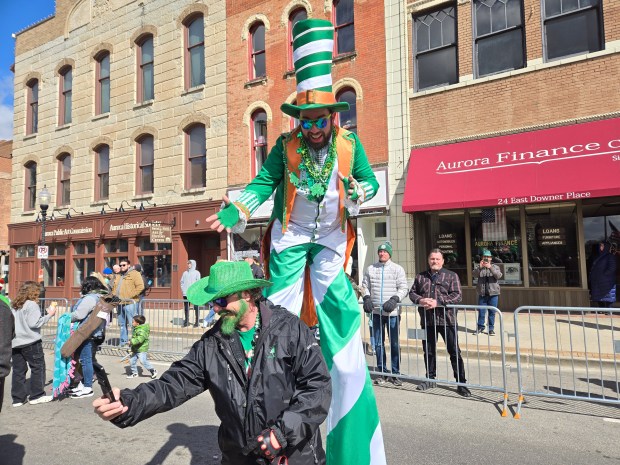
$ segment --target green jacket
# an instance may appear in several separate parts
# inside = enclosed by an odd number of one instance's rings
[[[132,352],[136,353],[141,352],[148,352],[149,346],[149,342],[150,328],[149,324],[145,323],[145,324],[133,327],[133,330],[131,340],[130,340]]]
[[[286,148],[292,138],[301,136],[298,129],[290,133],[283,134],[279,137],[257,176],[248,184],[240,197],[233,203],[249,217],[276,189],[271,220],[279,219],[283,226],[283,230],[287,228],[287,214],[285,200],[288,184],[291,182],[288,175],[287,165],[292,157],[300,155],[288,154]],[[378,183],[370,165],[362,144],[356,134],[338,127],[338,137],[350,144],[352,154],[350,172],[365,192],[364,200],[368,201],[375,195],[378,189]],[[339,170],[346,175],[349,167],[339,166]],[[342,218],[343,226],[346,218]]]

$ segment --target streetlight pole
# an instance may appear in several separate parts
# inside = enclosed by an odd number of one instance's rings
[[[44,187],[38,194],[38,197],[42,220],[42,230],[41,245],[44,246],[45,244],[46,224],[47,212],[51,199],[51,194],[47,189],[45,184]],[[41,279],[39,284],[41,285],[41,291],[40,298],[43,299],[45,298],[45,290],[44,269],[45,259],[41,258],[41,264],[40,262],[41,270]]]

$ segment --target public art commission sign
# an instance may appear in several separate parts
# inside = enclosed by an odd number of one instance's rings
[[[620,118],[606,120],[460,143],[412,150],[410,159],[403,208],[404,212],[498,205],[509,205],[572,200],[620,194]]]

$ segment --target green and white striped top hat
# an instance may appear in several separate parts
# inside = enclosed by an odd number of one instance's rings
[[[348,110],[350,105],[346,102],[337,102],[332,90],[332,78],[331,74],[334,33],[334,27],[330,21],[319,19],[306,19],[296,23],[293,28],[293,59],[295,68],[297,87],[296,105],[285,103],[281,106],[281,110],[288,115],[299,119],[301,110],[323,108],[327,108],[332,112],[338,112]]]

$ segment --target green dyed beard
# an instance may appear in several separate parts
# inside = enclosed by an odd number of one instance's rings
[[[249,306],[247,302],[243,300],[240,300],[240,307],[239,311],[235,314],[231,313],[227,314],[223,317],[223,321],[221,327],[221,333],[227,336],[230,336],[236,328],[238,323],[243,317],[248,310]]]

